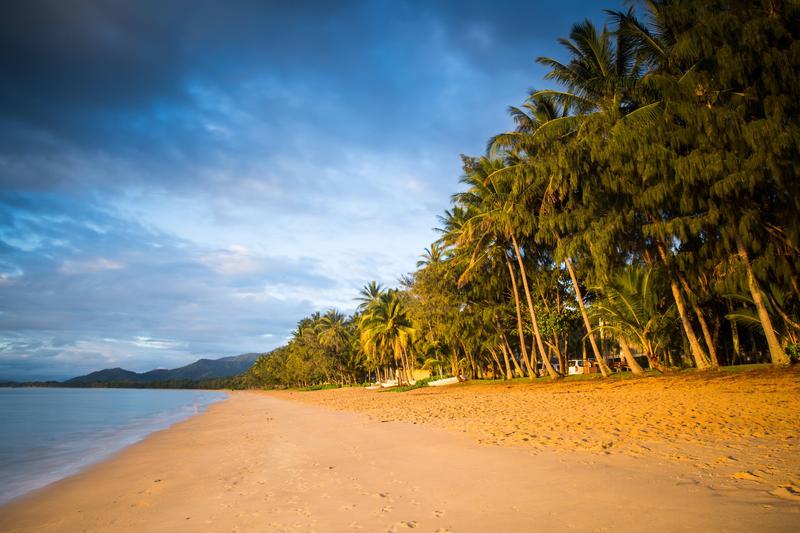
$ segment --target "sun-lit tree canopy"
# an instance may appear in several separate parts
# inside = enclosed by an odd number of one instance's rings
[[[426,248],[417,266],[397,290],[370,284],[361,291],[359,315],[349,321],[352,341],[324,347],[327,338],[340,338],[330,331],[315,338],[326,358],[336,361],[344,347],[363,356],[345,380],[377,379],[381,368],[399,368],[410,381],[410,369],[425,368],[439,374],[464,374],[474,378],[561,377],[573,360],[594,361],[605,376],[616,364],[636,373],[694,367],[700,370],[757,361],[783,365],[800,356],[800,48],[800,5],[790,1],[700,0],[652,0],[625,11],[608,11],[608,24],[602,28],[589,21],[577,22],[563,40],[561,55],[537,58],[560,88],[530,92],[521,105],[509,107],[516,129],[491,135],[485,155],[463,156],[462,186],[441,218],[440,239]],[[285,351],[265,358],[266,363],[306,352],[303,322]],[[282,385],[314,382],[313,372],[303,379],[283,379]]]

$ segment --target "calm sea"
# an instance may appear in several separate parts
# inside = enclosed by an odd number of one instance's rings
[[[20,389],[0,388],[0,504],[75,473],[90,464],[104,459],[150,434],[205,410],[208,405],[224,399],[226,394],[219,392],[180,390],[70,389],[44,388],[26,388]]]

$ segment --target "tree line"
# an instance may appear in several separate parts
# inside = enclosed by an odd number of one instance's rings
[[[251,384],[274,386],[306,386],[322,382],[346,384],[395,376],[411,382],[414,368],[427,368],[439,374],[465,374],[473,377],[562,376],[572,359],[592,360],[604,376],[611,374],[610,355],[634,374],[688,367],[706,370],[750,361],[786,365],[800,356],[800,179],[800,43],[800,3],[780,0],[651,0],[625,10],[608,10],[606,26],[579,21],[560,42],[562,56],[538,58],[552,87],[530,91],[522,104],[508,108],[515,128],[489,137],[485,154],[463,157],[461,187],[440,219],[440,238],[425,249],[416,271],[403,277],[397,289],[386,289],[373,281],[361,290],[359,308],[351,317],[334,310],[302,319],[287,345],[259,360],[248,375]]]

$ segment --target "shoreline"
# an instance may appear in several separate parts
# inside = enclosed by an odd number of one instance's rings
[[[39,461],[34,466],[34,470],[29,469],[25,485],[15,488],[24,490],[6,499],[0,499],[0,508],[21,501],[34,494],[60,482],[82,474],[96,466],[115,459],[118,455],[144,441],[155,434],[169,430],[173,427],[193,418],[204,414],[216,404],[227,400],[230,396],[228,392],[208,390],[202,392],[213,392],[221,396],[200,403],[194,402],[194,412],[190,412],[192,405],[174,406],[166,410],[152,413],[144,418],[138,416],[128,419],[119,426],[96,428],[92,439],[84,435],[81,441],[83,447],[66,456],[61,454],[60,463],[55,470]],[[107,389],[94,387],[85,388],[65,387],[59,389],[73,391],[85,390],[89,391],[118,390],[114,388]],[[21,461],[30,462],[29,458],[22,457]],[[160,391],[172,391],[169,389],[152,389]],[[41,387],[48,390],[55,387]]]
[[[227,400],[213,404],[204,412],[156,433],[88,469],[0,507],[0,531],[142,530],[273,531],[400,531],[414,526],[424,531],[527,531],[533,525],[544,530],[638,530],[644,517],[653,531],[668,531],[688,527],[706,530],[795,530],[800,521],[800,504],[769,495],[760,484],[743,479],[728,483],[686,462],[585,451],[560,452],[477,443],[474,433],[454,431],[414,420],[377,421],[368,415],[286,398],[286,393],[232,391]]]

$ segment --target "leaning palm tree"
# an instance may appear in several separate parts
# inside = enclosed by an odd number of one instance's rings
[[[461,181],[468,189],[453,196],[453,203],[466,207],[469,216],[462,234],[462,245],[479,243],[474,248],[473,257],[486,252],[487,247],[495,247],[499,246],[513,254],[519,268],[535,341],[545,367],[551,378],[556,379],[562,375],[554,368],[546,354],[528,281],[523,253],[517,239],[517,227],[515,217],[516,199],[512,182],[508,178],[508,165],[502,160],[483,157],[478,159],[465,158],[465,174]],[[506,258],[513,285],[516,278],[505,251],[502,255]],[[468,268],[474,267],[475,261]]]
[[[789,306],[791,301],[790,296],[785,293],[775,284],[769,284],[769,291],[763,291],[762,302],[773,323],[776,336],[784,341],[782,347],[786,353],[790,348],[796,351],[800,344],[800,323],[796,318],[799,314],[797,309],[791,310]],[[762,317],[751,296],[742,294],[727,295],[731,301],[737,301],[745,305],[725,316],[728,320],[763,333],[764,329]]]
[[[589,123],[589,117],[599,117],[606,126],[622,123],[626,118],[643,111],[652,112],[652,103],[647,104],[646,95],[640,88],[641,68],[647,64],[641,43],[643,35],[632,30],[633,16],[629,13],[617,16],[619,22],[624,18],[625,31],[610,32],[605,28],[599,32],[590,21],[574,25],[569,39],[561,39],[560,43],[568,50],[571,59],[565,63],[542,56],[536,61],[551,68],[546,78],[557,81],[565,89],[539,91],[533,95],[553,98],[580,121],[581,127],[576,129],[577,136],[581,137],[580,128]],[[679,283],[678,276],[672,275],[670,281],[670,287],[697,368],[704,369],[711,367],[709,359],[701,346],[689,319],[685,297]],[[668,238],[656,239],[655,245],[661,260],[668,268],[675,268]],[[612,223],[621,214],[605,206],[599,206],[601,211],[605,210],[611,216],[601,215],[601,220],[592,224],[597,228],[603,228],[605,220]],[[597,199],[585,194],[575,205],[584,211],[591,205],[597,207]],[[568,182],[562,188],[562,194],[567,198],[576,190],[574,184]],[[659,225],[658,214],[647,213],[649,223]],[[583,239],[592,239],[592,232],[584,232]],[[657,52],[653,52],[649,57],[655,62]],[[540,126],[540,132],[546,126]]]
[[[559,194],[555,189],[554,180],[549,176],[542,177],[536,168],[535,161],[539,155],[539,143],[543,140],[537,137],[537,133],[564,119],[573,119],[572,124],[576,124],[577,117],[568,115],[568,106],[560,105],[555,96],[532,90],[530,95],[521,108],[512,107],[509,111],[517,125],[516,131],[495,136],[490,142],[489,148],[493,151],[503,150],[521,159],[525,162],[523,171],[517,173],[521,178],[524,201],[525,218],[528,222],[535,221],[538,227],[540,219],[545,219],[548,212],[559,209],[556,205]],[[558,250],[562,250],[563,262],[569,273],[578,306],[586,328],[588,340],[603,375],[610,376],[610,370],[601,356],[584,303],[584,298],[569,254],[564,253],[560,235],[557,227],[543,229],[549,240],[554,241]],[[641,372],[631,355],[629,363],[637,372]],[[551,143],[559,143],[564,139],[563,134],[560,139],[547,139]],[[570,125],[569,121],[561,124],[560,132]],[[526,206],[532,206],[537,209],[530,209]]]

